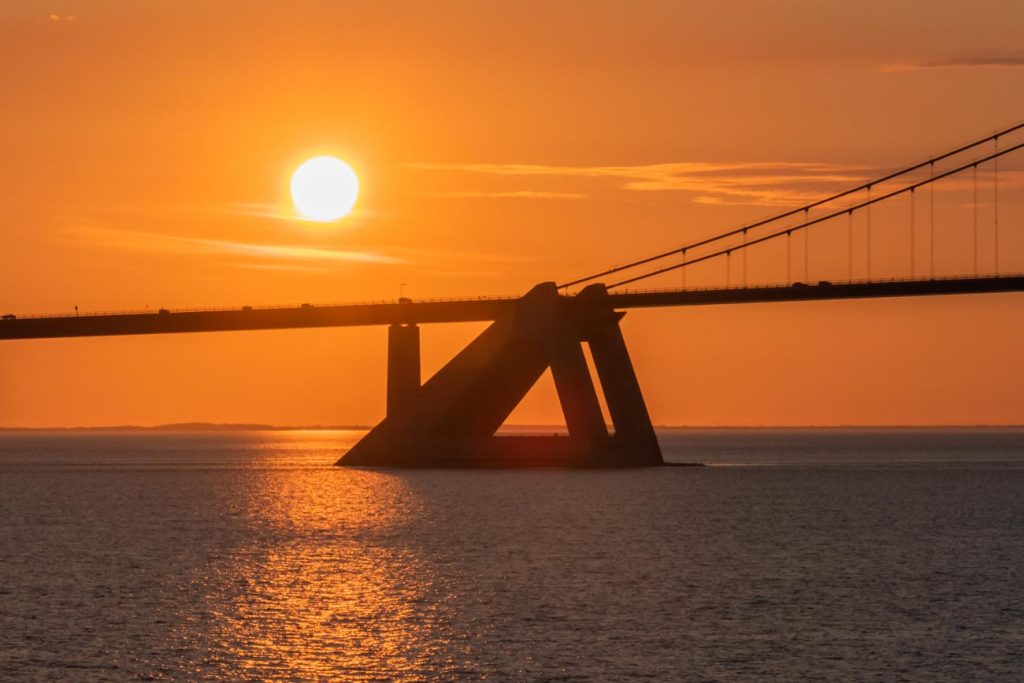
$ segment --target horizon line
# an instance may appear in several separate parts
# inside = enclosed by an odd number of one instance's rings
[[[0,432],[109,431],[197,431],[347,431],[370,430],[373,425],[276,425],[261,423],[182,422],[151,425],[50,426],[40,427],[18,426],[0,426]],[[733,425],[654,424],[655,429],[722,430],[771,430],[798,429],[802,430],[827,429],[1015,429],[1024,428],[1024,423],[993,423],[865,424],[829,424]],[[522,423],[504,425],[499,429],[524,429],[567,430],[566,426],[562,424]],[[607,425],[612,431],[613,425]]]

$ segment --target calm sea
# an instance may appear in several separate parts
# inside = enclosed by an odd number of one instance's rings
[[[2,433],[0,444],[0,680],[660,680],[1023,680],[1024,671],[1024,430],[670,430],[660,433],[667,459],[714,466],[620,471],[370,471],[330,466],[361,432],[131,433]]]

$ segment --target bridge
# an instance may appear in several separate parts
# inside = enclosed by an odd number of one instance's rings
[[[541,283],[521,297],[487,297],[224,309],[136,311],[49,316],[4,316],[0,321],[0,340],[381,325],[389,326],[387,416],[337,463],[346,465],[507,467],[524,466],[621,467],[662,464],[660,448],[618,323],[627,309],[911,296],[966,295],[1024,291],[1024,274],[1003,272],[1000,251],[1000,160],[1024,148],[1023,122],[799,207],[562,283]],[[569,435],[549,437],[498,437],[494,435],[517,404],[550,367]],[[419,338],[421,324],[490,321],[483,332],[430,379],[421,382]],[[960,238],[955,253],[963,272],[941,269],[935,189],[957,196],[966,194],[951,211]],[[892,253],[878,253],[878,240],[900,232],[906,247],[904,273],[880,275],[878,262]],[[762,256],[781,278],[774,283],[749,281],[751,254]],[[698,287],[686,285],[687,273],[711,264],[725,267],[718,281]],[[612,423],[611,432],[605,422],[582,344],[588,345]],[[677,285],[658,289],[629,289],[630,285],[664,278],[668,274],[680,276]],[[815,247],[825,262],[811,278],[811,230],[827,238]],[[902,202],[903,220],[879,220],[878,210]],[[992,263],[991,271],[979,272],[982,260]],[[982,225],[981,210],[990,215]]]
[[[493,321],[515,306],[519,297],[479,297],[398,302],[388,301],[322,305],[309,305],[186,310],[132,311],[78,315],[34,316],[3,321],[0,325],[0,340],[283,329]],[[1024,290],[1024,273],[991,276],[920,279],[902,279],[782,284],[685,289],[656,289],[610,293],[606,302],[616,309],[647,308],[865,298],[1009,292]],[[588,301],[563,296],[565,307],[586,309]]]

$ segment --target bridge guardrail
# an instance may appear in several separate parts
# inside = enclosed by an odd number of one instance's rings
[[[202,307],[162,309],[95,311],[80,313],[38,314],[18,315],[18,320],[59,319],[105,316],[135,316],[158,315],[163,309],[172,314],[185,313],[203,313],[265,311],[292,309],[301,309],[309,304],[296,303],[258,306]],[[635,289],[625,288],[610,292],[610,296],[629,294],[644,294],[668,292],[700,292],[734,290],[758,290],[790,287],[799,284],[813,287],[823,280],[808,281],[795,280],[791,282],[782,282],[724,286],[672,287]],[[460,303],[480,301],[513,301],[520,296],[499,296],[453,297],[431,297],[404,302],[397,299],[385,299],[313,304],[312,308],[323,308],[414,304],[429,303]],[[880,278],[845,280],[828,280],[830,285],[879,284],[901,282],[954,281],[986,278],[990,279],[1024,277],[1024,273],[994,273],[986,274],[920,278],[901,277],[897,278]]]
[[[301,309],[305,307],[323,308],[390,305],[429,303],[461,303],[479,301],[512,301],[520,296],[500,296],[452,297],[451,298],[439,297],[416,299],[409,302],[403,302],[396,299],[365,300],[357,301],[308,304],[300,303],[251,306],[205,307],[113,310],[72,313],[38,314],[18,315],[16,319],[57,319],[99,316],[128,316],[159,315],[161,310],[171,314],[184,313],[233,312],[296,309]]]

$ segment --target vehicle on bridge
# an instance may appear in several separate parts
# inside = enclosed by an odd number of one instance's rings
[[[0,319],[5,320],[12,320],[16,319],[16,315],[14,314],[6,314],[2,316],[0,316]]]

